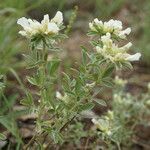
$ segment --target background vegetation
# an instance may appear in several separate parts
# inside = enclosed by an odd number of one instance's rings
[[[67,44],[62,46],[66,49],[62,57],[69,59],[64,59],[64,71],[66,66],[71,66],[75,59],[79,60],[78,59],[79,47],[78,42],[82,44],[81,40],[82,41],[87,42],[87,38],[82,35],[87,31],[89,21],[96,17],[103,20],[106,20],[111,18],[116,19],[123,21],[126,26],[131,26],[133,32],[131,41],[137,46],[133,48],[133,51],[139,51],[143,54],[142,57],[142,61],[136,64],[135,73],[133,71],[130,79],[130,84],[128,84],[126,90],[136,94],[137,92],[141,92],[146,91],[145,84],[150,81],[150,71],[149,67],[150,63],[150,29],[149,31],[150,23],[150,0],[82,0],[35,0],[4,0],[0,2],[0,70],[1,77],[0,82],[0,132],[6,132],[7,136],[6,138],[14,136],[17,139],[15,147],[19,149],[19,146],[24,135],[25,137],[24,132],[20,135],[18,126],[19,127],[25,124],[23,123],[19,124],[18,118],[21,116],[26,114],[26,110],[21,107],[19,103],[20,99],[23,97],[22,86],[20,86],[20,82],[25,82],[28,86],[24,78],[25,74],[27,74],[27,70],[23,69],[25,65],[22,54],[27,52],[28,48],[27,45],[18,34],[19,29],[16,23],[17,19],[23,16],[30,17],[41,21],[43,14],[48,14],[51,16],[53,16],[57,10],[63,11],[65,16],[65,23],[68,24],[74,8],[77,4],[78,8],[77,17],[72,28],[72,32],[70,33],[70,37],[72,37],[72,41],[66,41]],[[8,138],[11,142],[7,143],[7,147],[15,146],[14,145],[12,138]],[[129,77],[129,74],[125,74],[117,73],[125,77]],[[111,92],[109,91],[110,94],[101,96],[104,98],[110,95],[111,98]],[[75,58],[71,62],[68,56]],[[33,135],[30,134],[24,138],[29,138]],[[99,108],[98,112],[103,112],[103,109]],[[33,116],[27,120],[30,122],[32,119]],[[76,124],[82,129],[82,125]],[[0,144],[0,149],[3,144],[5,145],[5,143]],[[140,77],[141,82],[138,81]],[[72,54],[66,54],[67,52]],[[19,76],[22,80],[20,81]],[[84,131],[82,134],[85,135]],[[71,48],[74,46],[74,49]]]

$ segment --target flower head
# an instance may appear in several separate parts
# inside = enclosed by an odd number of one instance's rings
[[[92,121],[96,128],[100,130],[106,134],[109,135],[111,134],[110,125],[109,120],[105,119],[97,119],[93,118]]]
[[[120,47],[116,44],[115,44],[111,38],[111,34],[109,32],[107,33],[105,34],[107,35],[102,36],[100,40],[101,40],[102,43],[101,46],[96,46],[96,51],[106,59],[109,60],[114,63],[119,62],[137,61],[138,61],[141,56],[140,52],[133,55],[128,54],[127,52],[132,45],[132,43],[130,42],[127,44],[121,47]]]
[[[129,35],[131,31],[131,28],[126,28],[128,29],[123,30],[122,22],[118,20],[114,20],[112,19],[107,22],[103,22],[97,19],[97,18],[95,19],[94,20],[94,21],[89,23],[89,26],[90,30],[96,32],[97,34],[104,35],[107,33],[109,33],[114,36],[118,38],[125,39],[127,34],[128,35]]]
[[[44,15],[44,17],[42,21],[41,22],[41,23],[35,20],[24,18],[26,17],[23,17],[19,19],[18,18],[17,24],[21,25],[23,28],[24,29],[18,32],[23,36],[30,38],[37,35],[51,35],[56,34],[58,33],[60,29],[60,25],[63,24],[63,16],[61,12],[59,11],[58,11],[53,19],[50,20],[48,14]]]

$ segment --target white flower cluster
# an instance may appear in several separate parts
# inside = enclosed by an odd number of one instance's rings
[[[125,86],[126,83],[127,85],[127,80],[124,80],[120,78],[117,76],[116,75],[114,82],[115,80],[115,84],[119,86]]]
[[[65,102],[68,103],[70,99],[70,98],[65,92],[64,97],[58,90],[56,93],[56,98]]]
[[[107,135],[111,135],[112,134],[110,128],[109,120],[105,119],[98,119],[94,118],[90,121],[92,121],[96,128],[103,132],[103,133]]]
[[[91,120],[93,123],[95,127],[108,136],[110,136],[112,133],[111,128],[112,130],[112,122],[114,119],[114,113],[115,112],[108,110],[107,114],[101,118],[97,119],[99,118],[94,118]]]
[[[112,19],[107,22],[103,22],[99,20],[97,19],[98,18],[94,19],[94,21],[89,23],[89,26],[92,32],[93,31],[99,33],[102,35],[106,35],[104,34],[109,33],[113,35],[122,39],[125,39],[127,34],[128,35],[129,35],[131,31],[131,28],[126,28],[128,29],[123,30],[122,23],[121,21],[115,20]]]
[[[111,35],[108,31],[105,36],[104,34],[100,39],[102,43],[101,46],[96,46],[96,50],[98,54],[99,52],[105,59],[109,60],[114,63],[116,62],[133,61],[138,61],[141,56],[140,52],[133,55],[128,54],[127,52],[132,45],[132,43],[130,42],[127,44],[121,47],[120,47],[116,44],[115,44],[111,38]]]
[[[24,17],[23,17],[19,19],[18,18],[17,24],[21,25],[23,28],[24,29],[18,32],[23,36],[27,37],[31,37],[37,35],[46,35],[57,34],[59,32],[60,28],[60,27],[63,23],[63,16],[61,12],[59,11],[58,11],[53,19],[50,20],[48,14],[43,16],[45,17],[43,19],[41,22],[41,23],[35,20],[28,19]]]

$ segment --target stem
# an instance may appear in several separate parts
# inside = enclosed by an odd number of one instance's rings
[[[90,137],[88,137],[85,144],[84,150],[87,150],[89,142]]]
[[[116,143],[117,145],[118,150],[121,150],[120,143]]]
[[[43,63],[42,66],[39,66],[39,70],[42,81],[40,87],[40,92],[39,90],[41,102],[39,107],[38,118],[40,121],[42,116],[43,110],[43,104],[44,98],[45,86],[46,76],[47,78],[46,73],[47,58],[46,55],[47,57],[46,45],[43,40],[43,49],[41,53],[41,57],[39,59],[43,58],[42,59]],[[28,150],[27,149],[30,145],[34,143],[35,140],[38,135],[39,134],[35,134],[27,144],[25,145],[24,150]],[[38,69],[37,70],[38,72]]]
[[[47,51],[46,50],[46,45],[43,40],[43,49],[41,53],[41,55],[43,63],[41,67],[39,67],[39,70],[42,81],[40,87],[41,87],[39,92],[40,94],[41,103],[40,104],[39,114],[38,118],[41,119],[41,114],[43,111],[43,105],[44,99],[45,87],[46,77],[47,79],[46,70],[47,60],[46,55]]]
[[[77,115],[73,116],[68,122],[66,122],[60,130],[61,133],[69,124],[70,123],[73,121],[76,116]]]
[[[69,124],[70,123],[73,121],[76,116],[73,116],[70,120],[63,125],[63,127],[61,127],[60,132],[62,132]],[[52,141],[49,141],[46,147],[45,146],[45,150],[48,150],[50,145],[52,144],[53,146]],[[56,149],[56,148],[55,147],[55,149]]]

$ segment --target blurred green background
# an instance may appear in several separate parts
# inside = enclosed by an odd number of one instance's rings
[[[150,0],[1,0],[0,3],[0,74],[2,74],[4,83],[7,90],[3,91],[0,96],[0,113],[0,123],[12,133],[18,140],[20,140],[19,135],[17,131],[17,126],[15,120],[19,113],[11,110],[12,108],[17,101],[18,98],[22,94],[17,87],[16,82],[12,76],[11,68],[15,70],[17,74],[14,74],[20,76],[24,75],[24,68],[25,64],[22,55],[24,53],[29,49],[27,41],[22,38],[18,33],[19,29],[20,29],[16,23],[17,19],[23,16],[32,18],[36,19],[40,21],[44,14],[49,14],[52,18],[58,9],[64,13],[65,23],[67,25],[71,16],[71,15],[74,10],[74,6],[78,6],[77,17],[72,28],[72,33],[69,35],[72,40],[77,42],[78,45],[78,38],[81,38],[82,41],[87,41],[87,39],[82,35],[86,33],[88,29],[88,24],[92,19],[96,17],[104,21],[110,19],[119,19],[124,23],[125,27],[130,26],[133,32],[130,39],[134,45],[132,51],[137,51],[142,53],[142,61],[140,61],[139,66],[144,66],[146,70],[150,64],[150,12]],[[72,48],[72,42],[68,42]],[[73,37],[71,35],[76,32]],[[73,53],[68,55],[74,55],[74,51]],[[19,91],[21,94],[18,96],[18,95]],[[3,95],[5,92],[6,96]],[[1,116],[4,116],[3,119]]]

